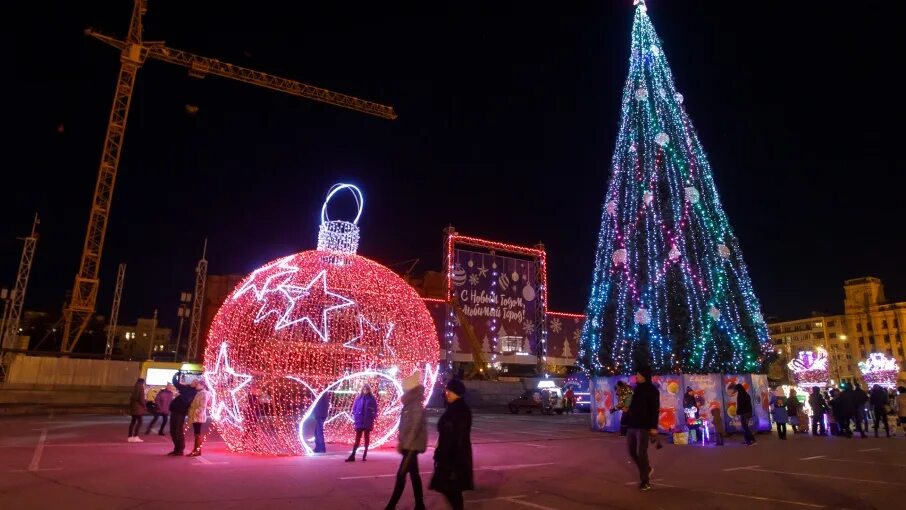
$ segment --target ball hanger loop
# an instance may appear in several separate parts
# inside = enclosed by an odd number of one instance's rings
[[[352,193],[358,208],[357,214],[352,223],[356,226],[362,214],[364,203],[364,199],[361,190],[355,185],[343,183],[337,183],[330,188],[322,206],[321,217],[322,224],[331,221],[327,213],[327,208],[328,204],[335,194],[347,188]]]

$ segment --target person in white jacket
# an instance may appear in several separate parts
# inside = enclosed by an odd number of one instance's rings
[[[198,378],[193,381],[192,385],[197,391],[189,409],[188,417],[193,426],[194,438],[194,448],[188,456],[200,456],[203,442],[203,435],[202,437],[203,426],[207,421],[207,413],[211,395],[206,383],[203,378]]]

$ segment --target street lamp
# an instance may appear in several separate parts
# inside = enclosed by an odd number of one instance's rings
[[[190,304],[192,300],[192,294],[187,292],[182,292],[180,295],[180,303],[177,316],[179,317],[178,331],[176,345],[174,356],[174,361],[179,361],[179,352],[183,328],[185,319],[191,317],[191,309]]]

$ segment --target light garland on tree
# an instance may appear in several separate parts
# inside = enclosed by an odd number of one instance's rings
[[[359,236],[357,224],[364,203],[360,191],[352,185],[336,185],[330,189],[323,210],[317,250],[303,252],[273,261],[250,274],[227,299],[213,320],[205,353],[205,377],[213,393],[211,416],[230,450],[263,454],[292,455],[311,453],[312,406],[322,398],[329,398],[329,415],[324,427],[326,442],[352,444],[354,437],[350,407],[363,384],[370,384],[379,406],[372,436],[372,446],[379,446],[395,436],[400,412],[401,380],[420,369],[429,398],[438,374],[439,347],[435,327],[423,300],[404,280],[384,266],[355,254]],[[328,219],[325,206],[341,189],[352,192],[360,211],[352,223]]]
[[[799,387],[806,388],[827,386],[830,378],[828,370],[828,354],[826,350],[818,346],[814,351],[800,351],[795,359],[791,360],[787,365],[790,370],[793,371],[794,379]]]
[[[684,97],[677,91],[665,52],[647,14],[646,2],[638,0],[633,26],[628,77],[623,92],[620,125],[612,160],[612,173],[605,197],[591,288],[578,359],[581,366],[590,374],[631,374],[640,362],[650,365],[658,372],[707,373],[711,372],[744,373],[761,372],[774,350],[738,244],[719,200],[708,159],[683,106]],[[645,305],[652,318],[644,327],[635,320],[636,310]]]
[[[886,388],[895,388],[897,385],[897,380],[900,371],[900,367],[895,358],[889,357],[882,353],[874,352],[868,354],[868,358],[864,361],[858,362],[858,366],[866,383],[869,387],[876,384]]]

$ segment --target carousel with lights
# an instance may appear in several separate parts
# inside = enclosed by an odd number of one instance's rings
[[[352,444],[355,436],[351,414],[352,403],[363,385],[369,384],[378,402],[378,414],[372,432],[372,447],[391,441],[397,431],[401,408],[402,380],[418,370],[422,374],[424,387],[433,388],[440,358],[437,333],[429,312],[415,290],[391,270],[356,253],[359,239],[358,222],[365,204],[360,189],[350,184],[336,184],[329,190],[322,209],[317,249],[289,255],[269,263],[251,273],[230,294],[213,320],[205,353],[205,377],[214,395],[211,414],[218,430],[231,451],[278,455],[304,455],[312,452],[314,403],[327,398],[328,416],[323,427],[326,443]],[[353,221],[331,220],[327,213],[327,204],[340,192],[351,192],[359,211]]]

